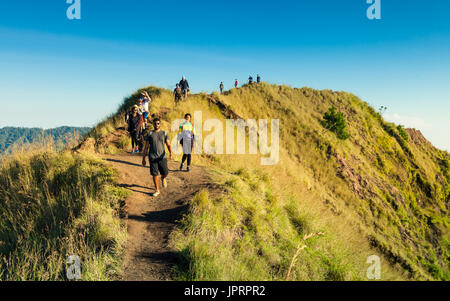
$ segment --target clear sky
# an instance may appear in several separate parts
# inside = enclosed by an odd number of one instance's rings
[[[0,0],[0,126],[35,126],[47,128],[64,125],[79,126],[91,126],[115,111],[124,98],[140,87],[151,84],[171,89],[183,74],[187,77],[194,92],[217,90],[221,80],[230,89],[236,77],[242,83],[251,75],[261,74],[264,81],[298,87],[308,86],[319,89],[343,90],[354,93],[377,108],[383,105],[389,107],[384,116],[389,120],[420,129],[436,146],[450,151],[450,0],[381,0],[381,20],[369,20],[365,14],[369,4],[364,0],[343,0],[213,1],[93,0],[81,0],[81,20],[68,20],[66,0]]]

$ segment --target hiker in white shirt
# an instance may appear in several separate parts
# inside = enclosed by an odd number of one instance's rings
[[[148,91],[145,91],[141,93],[143,96],[143,103],[142,103],[144,111],[147,112],[149,112],[149,104],[152,100],[151,98],[147,92]]]

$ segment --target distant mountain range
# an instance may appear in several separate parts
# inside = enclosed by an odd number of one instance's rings
[[[0,154],[11,152],[12,148],[31,144],[42,143],[45,141],[53,140],[57,148],[61,148],[68,142],[78,137],[83,136],[91,130],[87,127],[72,127],[65,126],[46,130],[40,128],[32,128],[8,127],[0,128]]]

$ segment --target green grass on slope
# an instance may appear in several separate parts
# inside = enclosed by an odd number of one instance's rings
[[[353,95],[345,92],[319,91],[307,88],[295,89],[284,86],[276,86],[263,83],[231,91],[219,98],[244,118],[281,118],[281,142],[291,158],[297,159],[297,168],[310,174],[311,180],[317,183],[323,199],[349,214],[349,220],[360,223],[361,230],[369,237],[371,244],[393,264],[407,271],[414,279],[449,279],[449,218],[448,214],[449,186],[448,175],[446,169],[449,153],[438,150],[426,143],[418,143],[409,137],[404,128],[384,121],[381,115],[368,105]],[[332,106],[345,114],[350,138],[344,142],[334,137],[332,133],[323,131],[321,125],[322,116]]]
[[[353,95],[345,92],[321,91],[305,88],[300,89],[262,83],[228,91],[221,95],[214,93],[212,97],[220,99],[236,114],[245,119],[280,119],[280,162],[275,166],[259,166],[259,156],[245,155],[194,156],[194,163],[215,169],[223,180],[213,179],[228,190],[223,197],[210,196],[206,192],[198,195],[171,242],[179,251],[184,263],[178,267],[178,276],[182,279],[223,280],[284,279],[302,238],[310,232],[322,231],[326,234],[307,241],[294,264],[290,279],[365,279],[367,256],[378,255],[382,258],[382,279],[449,279],[449,236],[448,201],[450,197],[449,180],[449,154],[438,150],[430,145],[417,142],[401,127],[388,123],[370,106]],[[163,119],[162,128],[173,137],[177,133],[169,131],[171,122],[184,116],[186,112],[202,111],[204,121],[209,118],[226,119],[219,107],[208,101],[208,94],[193,95],[176,107],[170,90],[147,87],[153,98],[150,111]],[[123,126],[123,112],[139,98],[140,90],[125,100],[118,113],[95,128],[91,133],[100,151],[108,150],[102,144],[102,139],[118,127]],[[349,139],[342,141],[332,132],[325,130],[321,122],[325,113],[333,106],[345,116]],[[237,172],[243,167],[247,168],[243,173]],[[203,131],[203,138],[211,132]]]
[[[66,280],[67,260],[70,255],[77,255],[81,260],[82,280],[114,280],[120,273],[123,248],[126,238],[126,228],[117,216],[120,204],[126,197],[127,191],[114,185],[116,172],[99,159],[86,155],[75,155],[69,152],[37,151],[27,154],[17,154],[4,160],[0,170],[0,280]]]
[[[274,192],[270,177],[260,170],[239,169],[232,173],[217,171],[213,177],[215,182],[226,188],[227,193],[219,197],[211,197],[206,191],[199,192],[191,203],[189,211],[171,238],[172,244],[180,253],[180,260],[176,270],[178,280],[196,281],[209,280],[237,280],[244,281],[287,280],[289,267],[293,266],[288,280],[363,280],[363,271],[340,240],[333,231],[322,224],[315,217],[309,216],[301,206],[301,202],[292,195],[287,197]],[[324,236],[318,236],[304,242],[302,240],[306,235],[324,233]],[[300,251],[294,262],[294,256],[304,244],[306,248]]]

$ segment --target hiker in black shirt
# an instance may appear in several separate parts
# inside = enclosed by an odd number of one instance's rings
[[[183,75],[182,79],[179,84],[182,90],[183,95],[185,99],[186,99],[190,88],[188,82],[184,76]]]
[[[142,117],[138,112],[138,108],[137,106],[133,106],[133,107],[127,121],[128,125],[128,131],[130,134],[132,142],[132,154],[139,152],[138,143],[139,137],[141,130],[141,125]]]
[[[156,190],[152,195],[156,197],[160,194],[159,183],[159,175],[161,175],[163,188],[167,188],[167,183],[166,179],[169,173],[168,164],[165,151],[165,145],[170,151],[169,158],[172,159],[172,148],[168,136],[165,132],[160,129],[161,124],[160,119],[156,118],[153,121],[154,130],[148,133],[145,139],[146,143],[144,149],[142,164],[144,166],[146,166],[146,157],[149,157],[150,170]]]
[[[257,76],[257,83],[260,83],[261,82],[261,78],[259,74]]]
[[[252,84],[253,82],[253,78],[251,75],[249,78],[249,84]]]

